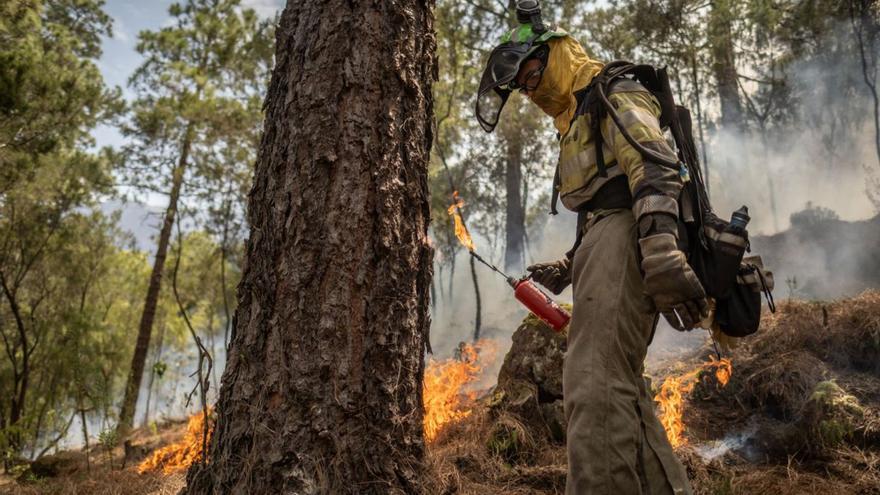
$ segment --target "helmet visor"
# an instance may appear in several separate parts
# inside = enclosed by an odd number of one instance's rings
[[[491,132],[497,124],[500,113],[509,96],[511,91],[505,88],[516,76],[522,63],[532,51],[532,43],[513,43],[509,42],[498,46],[492,51],[481,79],[476,102],[476,116],[483,129],[487,132]]]

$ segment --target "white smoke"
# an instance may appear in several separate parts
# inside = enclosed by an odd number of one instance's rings
[[[793,101],[800,108],[762,132],[756,130],[746,133],[707,130],[708,182],[714,208],[719,217],[726,218],[742,205],[748,205],[752,219],[749,228],[752,236],[773,234],[789,228],[791,215],[811,205],[832,209],[844,221],[866,220],[877,213],[867,193],[871,174],[880,171],[873,139],[872,103],[864,87],[841,84],[840,79],[861,73],[856,59],[826,57],[791,64],[789,77],[792,93],[801,98]],[[435,265],[436,284],[444,284],[443,298],[439,286],[435,285],[437,299],[433,319],[431,341],[438,355],[445,355],[461,341],[469,341],[473,336],[475,301],[467,253],[462,250],[458,255],[452,294],[447,293],[449,265],[442,271]],[[478,263],[477,267],[482,301],[482,336],[498,336],[508,346],[512,334],[526,313],[502,278]],[[526,255],[526,263],[558,260],[571,247],[574,235],[575,216],[568,211],[539,223],[537,231],[531,230]],[[848,271],[828,264],[824,250],[811,245],[807,238],[795,246],[787,245],[784,258],[798,259],[800,266],[812,266],[823,272],[810,275],[817,280],[831,280],[836,274],[855,272],[862,257],[853,252]],[[653,359],[675,355],[710,343],[707,332],[697,331],[682,334],[673,330],[661,319],[651,351]],[[777,297],[785,292],[785,280],[796,275],[794,268],[770,266],[777,271]],[[477,251],[486,258],[501,262],[501,252],[488,252],[489,243],[476,237]],[[571,290],[567,289],[555,300],[571,303]],[[535,183],[530,188],[539,193],[550,185]],[[836,292],[822,296],[842,295]]]

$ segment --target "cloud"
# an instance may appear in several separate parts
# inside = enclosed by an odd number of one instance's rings
[[[280,10],[284,7],[284,0],[243,0],[241,6],[254,9],[260,17],[268,18],[272,17]]]
[[[126,26],[122,19],[118,16],[113,16],[113,39],[117,40],[127,45],[129,45],[133,39]]]

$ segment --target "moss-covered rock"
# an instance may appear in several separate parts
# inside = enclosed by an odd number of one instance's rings
[[[521,421],[533,434],[544,439],[559,443],[564,442],[565,421],[562,405],[562,372],[564,355],[566,350],[566,336],[564,332],[557,333],[532,314],[528,314],[512,337],[512,346],[506,356],[498,377],[498,383],[489,404],[491,409],[496,415],[509,414]]]

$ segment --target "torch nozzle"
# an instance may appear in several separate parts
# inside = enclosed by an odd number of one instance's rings
[[[504,277],[509,280],[513,277],[510,277],[493,265],[485,260],[473,250],[469,250],[470,255],[494,271],[498,273]]]

